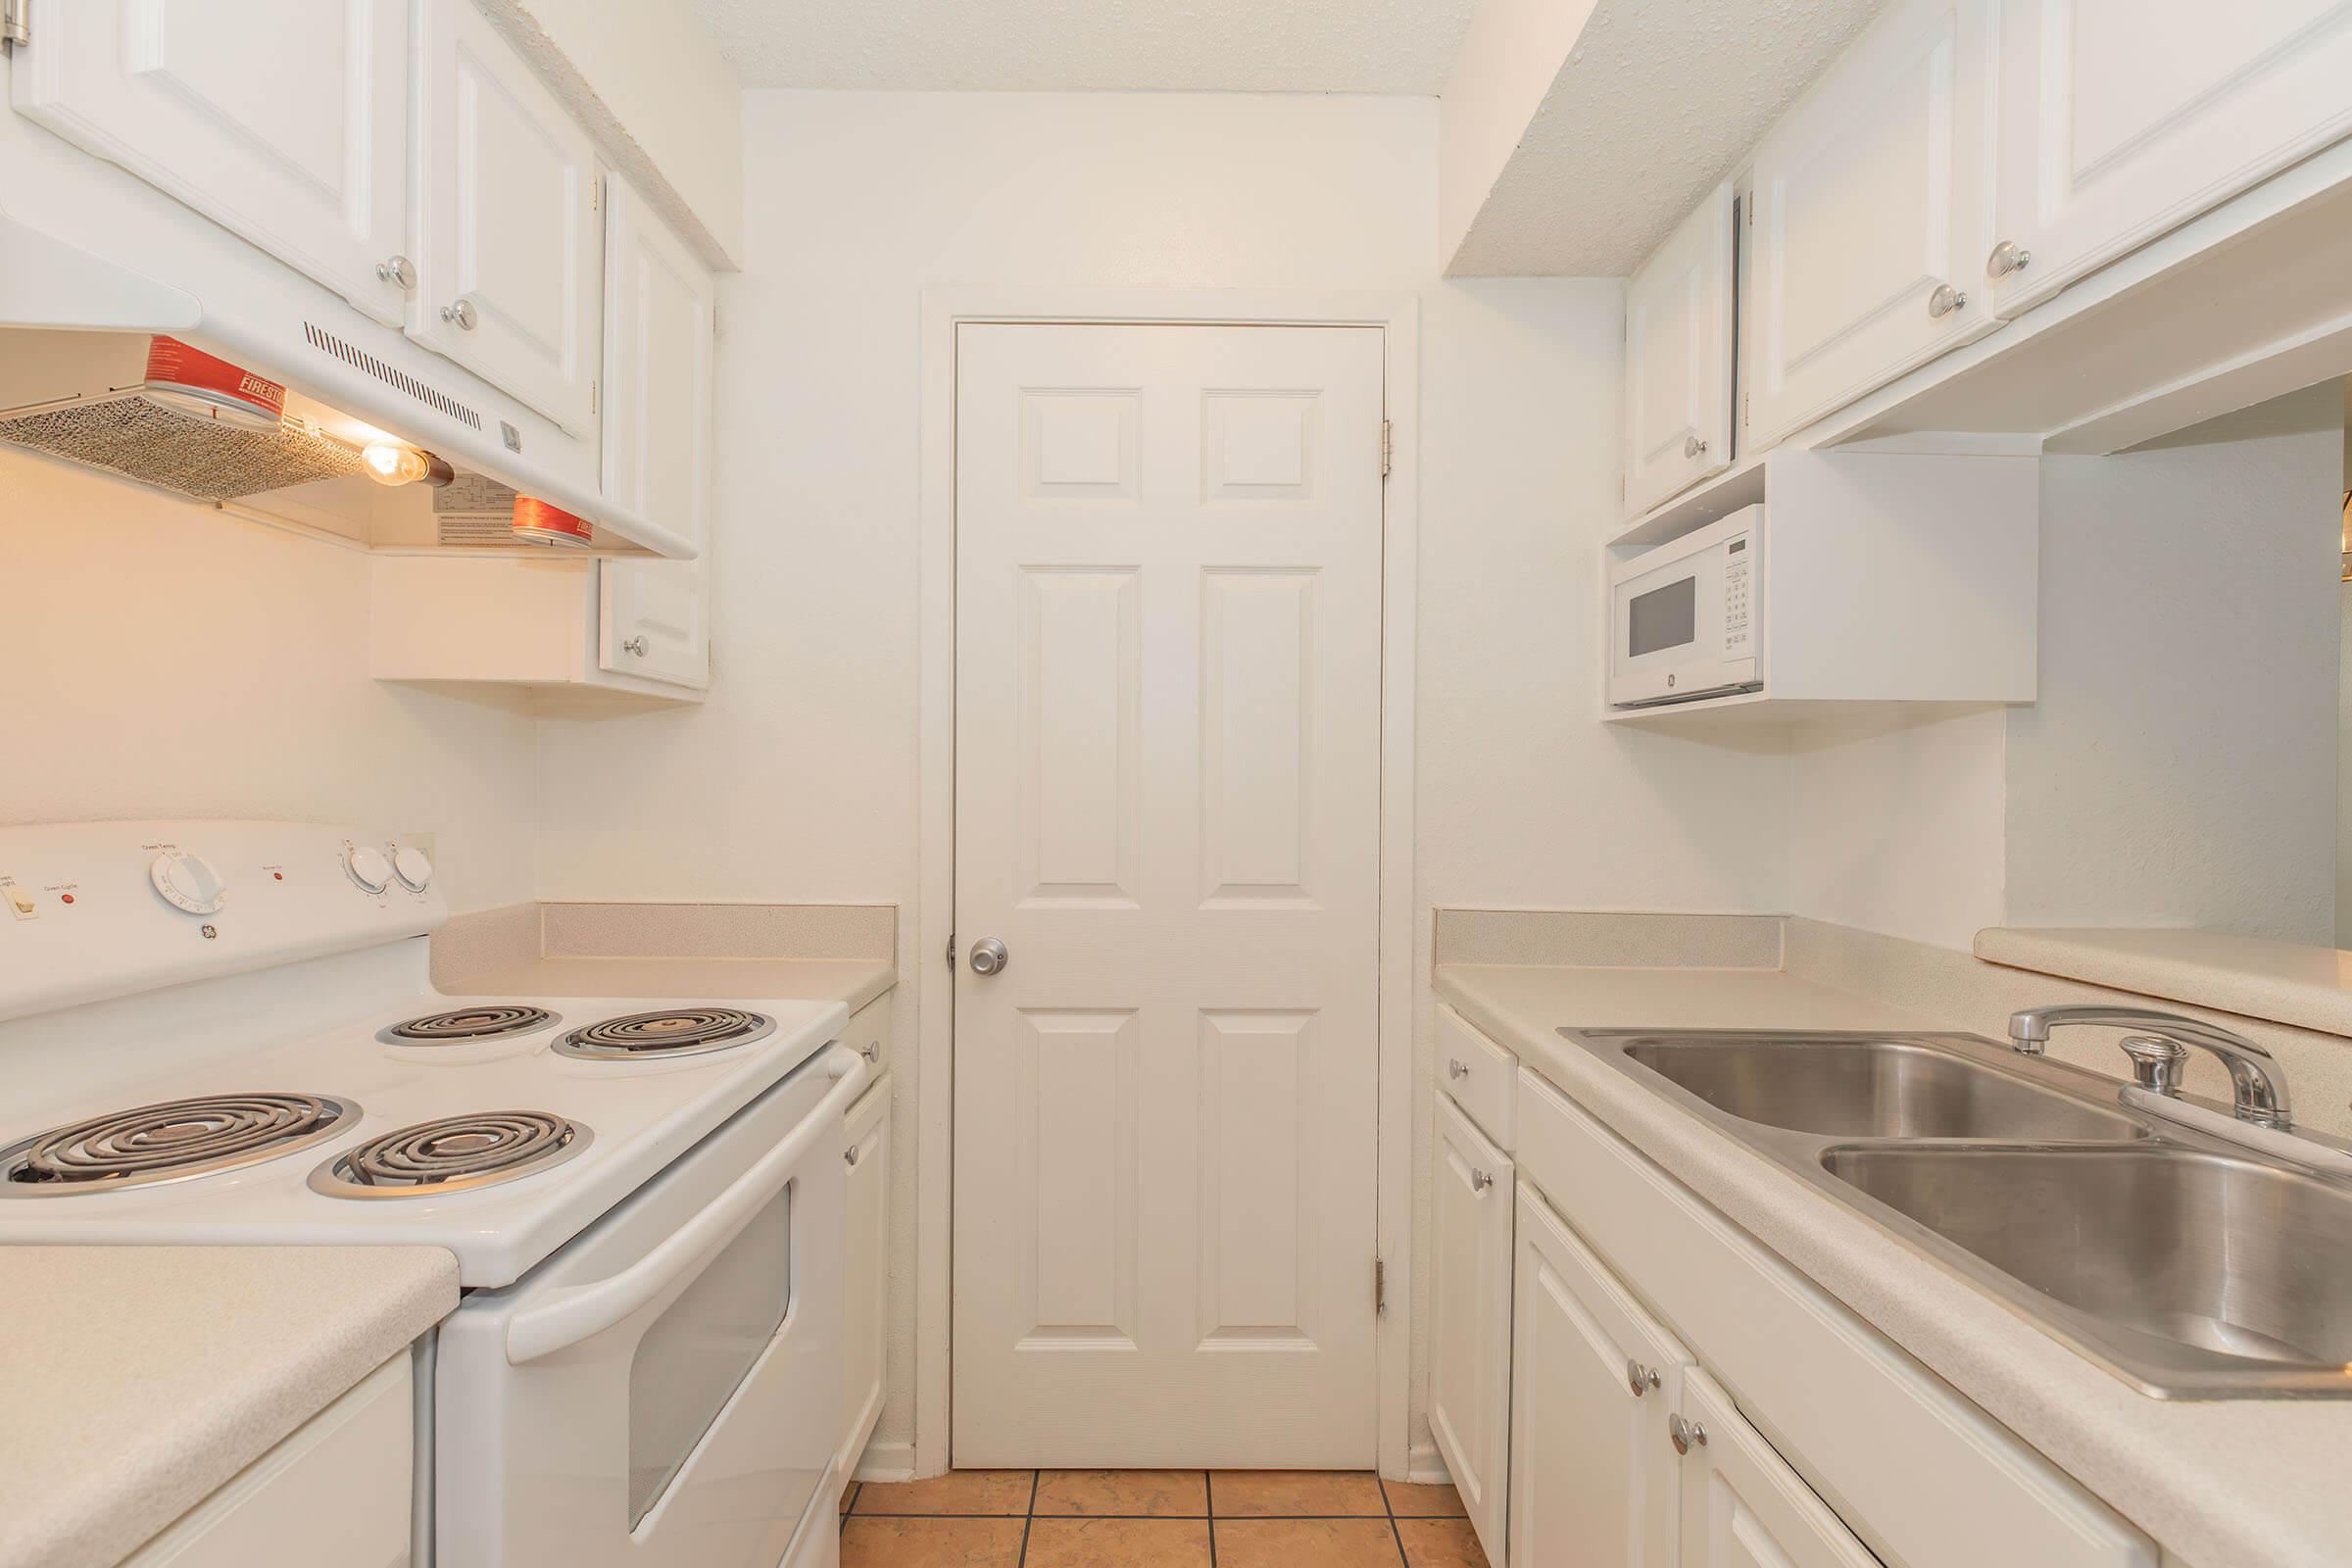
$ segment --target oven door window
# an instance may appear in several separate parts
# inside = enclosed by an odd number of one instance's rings
[[[793,1186],[787,1185],[710,1263],[643,1335],[631,1365],[629,1395],[629,1525],[633,1531],[675,1476],[776,1334],[789,1310],[793,1295],[792,1215]]]
[[[1690,646],[1695,640],[1697,605],[1695,577],[1685,576],[1630,598],[1628,602],[1625,626],[1626,656],[1634,660],[1660,651]]]

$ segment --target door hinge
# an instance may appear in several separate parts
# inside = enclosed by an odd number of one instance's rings
[[[1376,1316],[1385,1315],[1385,1259],[1376,1256],[1374,1264],[1374,1308]]]
[[[1381,475],[1384,479],[1391,474],[1393,466],[1393,421],[1385,417],[1381,423],[1380,436]]]
[[[956,963],[956,936],[952,930],[947,939],[945,955],[946,963],[951,972],[955,970]]]
[[[30,42],[29,16],[31,0],[0,0],[0,42],[13,47],[26,45]]]

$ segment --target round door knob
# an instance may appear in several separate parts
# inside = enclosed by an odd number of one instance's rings
[[[625,652],[640,658],[645,657],[648,651],[648,643],[644,634],[639,634],[623,642],[621,646]]]
[[[1694,459],[1704,454],[1707,450],[1708,443],[1694,435],[1687,435],[1683,453],[1687,459]]]
[[[1997,280],[2024,270],[2032,263],[2032,253],[2011,241],[2003,240],[1994,247],[1988,256],[1985,269],[1988,276]]]
[[[427,857],[413,847],[403,846],[396,849],[391,858],[391,866],[399,881],[410,890],[420,893],[426,890],[433,876],[433,868]]]
[[[478,323],[478,313],[473,303],[469,298],[462,296],[451,304],[440,309],[439,316],[442,320],[466,331],[472,331]]]
[[[969,960],[971,969],[975,974],[986,976],[1002,972],[1008,963],[1008,951],[1003,942],[994,938],[986,938],[975,942],[970,950]]]
[[[376,264],[374,270],[380,280],[393,284],[405,292],[413,291],[416,287],[417,275],[414,263],[404,255],[394,255]]]
[[[1678,1454],[1688,1454],[1692,1446],[1705,1446],[1708,1440],[1702,1424],[1688,1420],[1679,1413],[1670,1414],[1668,1428],[1670,1441]]]
[[[1967,294],[1955,290],[1949,283],[1939,283],[1932,293],[1928,305],[1929,313],[1932,318],[1940,319],[1950,316],[1967,304]]]
[[[209,914],[219,911],[225,904],[225,884],[217,871],[202,857],[168,849],[153,858],[149,870],[152,885],[167,902],[191,914]]]
[[[392,863],[380,851],[370,846],[358,846],[349,851],[345,858],[347,871],[355,882],[366,892],[375,894],[384,892],[394,875]]]

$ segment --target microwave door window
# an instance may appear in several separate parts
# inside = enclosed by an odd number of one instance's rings
[[[1687,576],[1631,598],[1627,608],[1627,657],[1637,659],[1655,652],[1691,645],[1695,639],[1696,617],[1696,578]]]

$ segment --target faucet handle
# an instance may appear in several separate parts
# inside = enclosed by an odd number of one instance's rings
[[[2118,1044],[2132,1060],[2134,1080],[2139,1086],[2168,1097],[2180,1094],[2184,1063],[2189,1054],[2186,1048],[2176,1041],[2157,1035],[2133,1035],[2123,1038]]]

